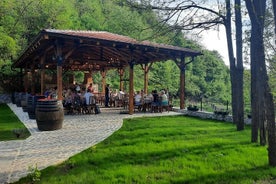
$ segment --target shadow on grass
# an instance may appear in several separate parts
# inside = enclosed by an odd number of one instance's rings
[[[200,160],[200,159],[204,160],[204,157],[209,154],[210,155],[218,153],[222,151],[226,152],[230,149],[234,149],[236,145],[222,145],[222,147],[210,146],[207,148],[203,146],[194,147],[189,149],[183,148],[178,148],[160,151],[149,151],[142,153],[134,152],[122,153],[118,150],[109,150],[110,154],[106,154],[105,150],[110,148],[91,148],[83,152],[80,160],[77,158],[71,159],[60,166],[60,172],[68,174],[72,168],[74,170],[73,175],[77,176],[83,171],[88,168],[93,172],[98,173],[105,172],[109,170],[115,170],[125,166],[140,168],[142,169],[148,167],[159,167],[161,162],[162,163],[169,161],[181,160],[182,158],[187,159],[187,163],[179,163],[172,168],[168,167],[160,168],[164,173],[169,173],[173,172],[172,169],[177,170],[180,165],[193,165],[193,159]],[[251,168],[245,169],[241,167],[236,162],[236,169],[232,169],[222,168],[222,170],[217,169],[215,173],[211,174],[207,173],[203,174],[199,171],[198,175],[190,176],[187,178],[181,176],[181,171],[177,171],[170,177],[159,181],[178,184],[183,183],[243,183],[244,180],[260,180],[260,178],[275,178],[275,173],[267,166],[252,166]],[[202,166],[191,166],[191,169],[199,169]],[[146,175],[155,175],[158,173],[149,173],[151,172],[155,172],[150,170]],[[143,178],[145,177],[142,172],[136,174]],[[213,169],[211,165],[209,170],[215,170]],[[183,171],[190,168],[182,168]],[[127,177],[123,175],[119,177]],[[117,176],[109,176],[113,178]]]
[[[272,183],[276,183],[276,177],[275,172],[274,172],[267,166],[260,166],[250,169],[238,169],[220,173],[210,174],[203,176],[199,176],[193,179],[187,179],[189,180],[183,179],[178,179],[176,178],[171,180],[170,183],[175,184],[208,184],[206,183],[211,184],[215,183],[222,184],[233,184],[237,183],[241,184],[246,183],[267,183],[265,184]]]
[[[233,125],[221,127],[215,127],[208,130],[203,129],[209,124],[202,126],[198,123],[193,128],[193,121],[191,125],[192,129],[188,129],[182,122],[172,123],[171,124],[147,123],[138,124],[135,120],[131,120],[131,123],[126,123],[121,129],[99,144],[90,148],[71,158],[57,167],[51,167],[42,172],[42,179],[47,180],[47,176],[55,177],[63,181],[60,177],[63,177],[70,181],[76,178],[80,178],[79,183],[97,183],[97,181],[106,181],[105,183],[189,183],[245,183],[242,181],[257,181],[263,178],[274,179],[275,171],[269,167],[263,166],[267,158],[266,148],[257,146],[244,138],[248,136],[243,132],[236,132]],[[91,180],[84,179],[87,175],[91,176]],[[259,155],[250,157],[250,156],[259,151]],[[255,158],[263,161],[255,162]],[[72,176],[72,178],[67,179],[65,176]]]

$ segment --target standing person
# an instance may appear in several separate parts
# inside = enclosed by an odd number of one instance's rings
[[[168,99],[167,95],[166,95],[164,90],[161,90],[161,96],[160,94],[161,100],[161,105],[166,105],[164,106],[168,105]]]
[[[90,85],[89,84],[88,89],[90,89],[91,92],[93,92],[93,87],[91,82]]]
[[[105,107],[109,107],[109,106],[108,103],[109,105],[110,91],[109,84],[107,84],[105,88]]]

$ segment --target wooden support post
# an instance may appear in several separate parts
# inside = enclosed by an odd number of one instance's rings
[[[92,72],[92,71],[87,72],[89,73],[84,73],[84,79],[83,84],[86,84],[84,85],[89,86],[90,83],[93,83]]]
[[[123,81],[124,69],[122,68],[118,68],[118,71],[120,79],[120,85],[119,90],[122,91],[123,91],[123,83],[122,79]]]
[[[148,64],[145,64],[144,69],[144,94],[147,94],[148,92]]]
[[[181,58],[180,67],[180,109],[184,109],[185,107],[185,57],[183,57]]]
[[[129,113],[131,116],[134,112],[134,63],[132,60],[129,64]]]
[[[28,92],[29,84],[29,80],[28,71],[26,67],[24,70],[24,91],[27,92]]]
[[[185,73],[186,65],[187,65],[193,62],[194,61],[194,57],[192,57],[192,59],[188,62],[186,64],[185,60],[185,56],[184,53],[181,57],[180,63],[179,61],[178,63],[177,59],[175,59],[175,63],[176,63],[180,70],[180,109],[185,109]]]
[[[62,91],[62,66],[58,64],[57,67],[57,86],[58,94],[57,92],[58,98],[58,100],[63,100]]]
[[[41,90],[40,94],[43,95],[45,91],[45,69],[43,68],[42,67],[40,72],[41,86]]]
[[[31,82],[32,80],[31,85],[31,94],[34,95],[35,95],[35,80],[36,82],[35,77],[35,70],[33,65],[31,68]]]
[[[41,68],[40,73],[41,87],[40,87],[41,89],[40,94],[43,95],[45,91],[45,59],[46,55],[45,55],[41,58],[40,63]]]
[[[185,88],[184,90],[185,86],[185,70],[181,72],[180,77],[180,109],[184,109],[185,107]]]
[[[182,56],[180,61],[181,62],[177,64],[180,70],[180,96],[179,94],[180,102],[180,109],[185,109],[185,68],[186,70],[185,66],[186,68],[185,61],[185,56]]]
[[[105,94],[106,80],[105,76],[106,78],[106,73],[105,69],[103,69],[101,70],[102,82],[102,94]]]
[[[75,84],[75,77],[73,73],[69,75],[69,85],[74,84]]]
[[[148,94],[148,77],[149,71],[153,63],[152,61],[149,66],[148,64],[141,65],[144,72],[144,94]]]
[[[57,92],[58,100],[63,100],[62,91],[63,90],[62,83],[62,65],[63,61],[62,54],[62,49],[61,45],[57,40],[56,43],[56,53],[57,69]]]

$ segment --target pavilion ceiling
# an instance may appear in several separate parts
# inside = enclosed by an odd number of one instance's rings
[[[14,68],[39,69],[43,67],[51,69],[56,69],[57,63],[62,60],[62,69],[67,70],[98,71],[103,69],[122,68],[129,65],[129,62],[133,62],[133,64],[142,64],[159,61],[164,61],[184,57],[194,57],[202,54],[201,52],[185,48],[155,43],[147,41],[138,41],[129,37],[102,31],[83,31],[61,30],[42,30],[33,41],[31,44],[18,59],[13,65]],[[60,57],[56,52],[60,51]],[[57,57],[61,58],[60,61]]]

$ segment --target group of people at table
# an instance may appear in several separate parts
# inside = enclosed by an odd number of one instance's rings
[[[105,95],[103,96],[98,93],[94,93],[92,82],[89,86],[85,87],[81,87],[80,85],[76,84],[67,89],[63,89],[63,104],[64,108],[69,109],[69,113],[73,113],[73,111],[83,111],[83,109],[88,109],[84,107],[91,105],[92,102],[95,106],[97,103],[104,104],[105,107],[122,107],[127,108],[128,104],[129,95],[125,92],[116,90],[112,91],[107,84],[105,90]],[[140,91],[136,91],[134,95],[134,107],[140,111],[146,111],[157,112],[163,111],[163,107],[168,107],[169,101],[168,95],[164,89],[159,92],[157,90],[153,90],[150,94],[145,94],[143,90]],[[57,98],[56,88],[52,88],[47,90],[44,95],[49,98]],[[87,113],[85,112],[77,112],[80,113]]]
[[[164,107],[168,108],[169,102],[168,94],[167,94],[165,90],[161,90],[158,94],[157,90],[153,90],[152,92],[148,94],[144,94],[143,90],[139,91],[137,91],[134,97],[134,103],[138,110],[139,111],[146,111],[157,112],[163,111],[163,107]]]

